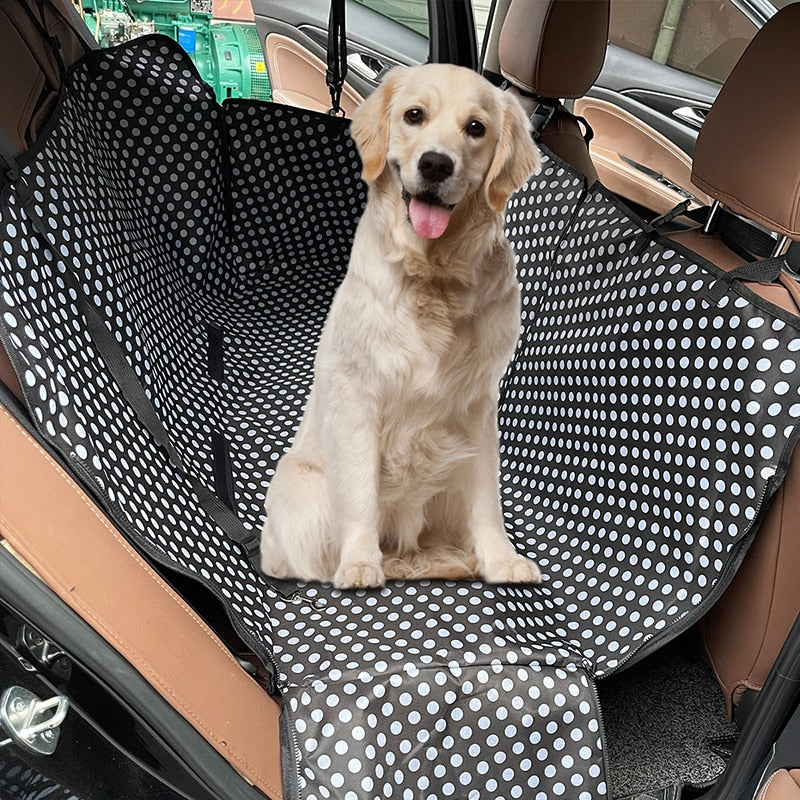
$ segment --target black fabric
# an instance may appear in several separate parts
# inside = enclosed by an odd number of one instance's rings
[[[328,31],[327,53],[328,63],[326,74],[326,82],[330,92],[331,100],[331,108],[329,113],[345,115],[340,105],[341,95],[348,70],[347,57],[347,46],[345,16],[345,0],[332,0],[330,8]]]
[[[311,380],[315,346],[333,293],[344,273],[355,226],[366,199],[356,152],[342,120],[281,106],[229,100],[220,108],[186,56],[169,39],[147,37],[109,51],[91,53],[70,72],[59,118],[21,170],[34,210],[20,202],[19,182],[0,202],[0,323],[36,425],[102,498],[118,526],[146,553],[203,582],[222,599],[238,632],[271,668],[284,704],[284,733],[295,758],[284,758],[287,794],[306,798],[443,797],[603,797],[606,793],[602,727],[593,681],[632,663],[685,628],[720,594],[749,542],[749,535],[781,478],[797,436],[800,333],[796,319],[758,299],[738,281],[728,282],[716,305],[703,299],[722,273],[658,239],[633,250],[643,225],[598,185],[587,191],[581,176],[546,152],[542,170],[509,204],[506,229],[517,251],[523,301],[521,342],[500,391],[501,481],[506,526],[518,549],[536,558],[544,572],[542,587],[505,587],[473,582],[397,582],[380,590],[341,592],[327,585],[289,586],[284,596],[252,567],[243,548],[223,532],[195,494],[198,481],[210,492],[220,481],[220,442],[232,484],[229,499],[244,530],[258,536],[267,484],[299,421]],[[93,337],[71,273],[135,374],[186,469],[177,469],[140,417]],[[54,233],[44,239],[37,228],[43,221]]]
[[[100,353],[104,364],[117,383],[137,417],[154,439],[166,452],[172,465],[180,472],[186,475],[202,507],[227,534],[241,545],[251,560],[257,557],[258,538],[244,529],[228,504],[219,500],[219,492],[213,493],[187,469],[150,399],[146,394],[136,373],[127,362],[119,343],[108,329],[99,315],[97,307],[89,300],[72,270],[68,268],[63,273],[63,279],[84,319],[92,341]],[[7,167],[7,175],[15,187],[17,195],[43,245],[52,245],[66,253],[70,248],[67,235],[56,226],[51,226],[34,201],[34,193],[24,178],[19,175],[19,169],[4,141],[0,140],[0,152]]]
[[[713,213],[709,232],[718,235],[727,246],[745,261],[753,261],[757,259],[765,259],[773,253],[778,243],[778,238],[760,225],[733,212],[721,205],[700,207],[687,211],[678,211],[687,203],[683,203],[667,214],[675,216],[681,215],[700,223],[706,224],[710,215]]]
[[[232,472],[227,440],[223,434],[214,430],[211,435],[214,467],[214,491],[216,495],[225,506],[235,513],[235,505]]]

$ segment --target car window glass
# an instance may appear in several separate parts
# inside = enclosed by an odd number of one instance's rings
[[[359,4],[365,6],[378,13],[426,37],[429,35],[428,26],[427,0],[355,0]]]
[[[628,50],[684,72],[720,83],[724,82],[736,62],[757,31],[757,27],[731,2],[719,0],[612,0],[609,41]]]
[[[393,20],[426,37],[429,37],[427,6],[427,0],[355,0],[361,5],[365,6],[378,13]],[[472,5],[476,30],[477,45],[480,52],[493,0],[473,0]]]
[[[473,0],[472,4],[473,8],[474,18],[476,30],[476,36],[478,48],[478,52],[481,52],[482,45],[487,25],[492,4],[491,0]]]

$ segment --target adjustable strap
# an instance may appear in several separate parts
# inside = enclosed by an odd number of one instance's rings
[[[779,256],[746,263],[741,266],[720,275],[705,293],[705,300],[712,305],[717,305],[727,293],[731,285],[736,281],[758,283],[773,283],[777,281],[787,266],[785,256]]]
[[[0,167],[2,167],[2,174],[0,174],[0,192],[6,184],[13,185],[20,177],[20,173],[17,158],[18,155],[16,147],[11,138],[7,133],[4,128],[0,127]]]
[[[345,0],[332,0],[330,9],[328,30],[327,53],[328,64],[326,74],[326,81],[331,97],[331,108],[328,114],[346,116],[340,104],[343,87],[348,70],[347,57],[347,46],[345,22]]]
[[[242,546],[249,560],[258,567],[259,538],[256,534],[247,530],[231,508],[227,506],[190,471],[175,448],[151,400],[147,395],[134,370],[126,359],[117,340],[107,327],[75,276],[66,264],[62,276],[79,310],[85,318],[92,341],[134,412],[142,424],[165,451],[171,464],[190,484],[202,508],[229,537]],[[59,244],[68,252],[70,248],[57,229],[53,231],[37,210],[32,193],[18,165],[15,151],[7,134],[0,128],[0,157],[5,173],[19,200],[35,227],[57,258]]]
[[[726,246],[745,261],[750,262],[771,257],[777,241],[764,229],[721,206],[717,206],[712,213],[711,207],[703,206],[690,210],[691,199],[686,199],[664,214],[654,219],[634,235],[641,238],[632,251],[632,255],[640,255],[651,240],[655,240],[675,218],[684,217],[707,227],[707,233],[717,235]]]
[[[723,242],[745,262],[742,266],[728,272],[711,286],[706,295],[707,302],[716,305],[727,292],[732,282],[739,281],[768,283],[777,281],[783,271],[788,271],[788,264],[785,256],[770,257],[775,247],[775,240],[764,230],[757,227],[720,206],[715,212],[710,232],[719,235]],[[711,211],[708,206],[690,209],[691,199],[686,199],[667,212],[649,222],[636,232],[625,236],[615,242],[635,241],[630,252],[633,257],[640,256],[651,242],[656,241],[666,226],[679,216],[704,224],[709,218]]]
[[[557,105],[552,105],[545,102],[539,102],[530,117],[533,137],[535,141],[539,141],[544,130],[555,115],[557,109]]]
[[[725,208],[717,203],[712,212],[712,207],[704,206],[683,212],[682,215],[703,225],[705,232],[717,235],[728,248],[746,261],[753,261],[771,256],[776,246],[776,241],[767,230]]]
[[[691,201],[688,199],[683,201],[669,211],[652,220],[633,235],[638,241],[632,249],[631,255],[635,256],[639,256],[653,240],[654,242],[665,227],[676,218],[680,216],[686,216],[691,213],[689,209]]]
[[[573,114],[571,114],[572,118],[576,120],[583,127],[584,131],[583,137],[587,147],[594,137],[594,132],[588,121],[585,117]]]
[[[583,131],[583,138],[587,146],[594,137],[593,129],[584,117],[573,114],[559,100],[541,99],[533,95],[523,92],[524,96],[533,97],[539,102],[530,117],[534,141],[539,141],[545,128],[554,119],[564,118],[573,120],[579,124]]]
[[[775,247],[775,241],[767,232],[744,220],[726,209],[721,209],[717,216],[717,226],[716,231],[724,243],[732,250],[747,260],[768,256]]]

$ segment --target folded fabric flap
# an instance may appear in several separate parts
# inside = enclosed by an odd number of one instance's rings
[[[294,720],[299,781],[304,798],[368,798],[382,796],[399,786],[425,797],[465,796],[469,788],[483,796],[524,796],[604,797],[606,793],[601,724],[590,676],[574,663],[556,667],[539,662],[509,664],[498,661],[463,666],[457,662],[435,666],[408,662],[383,669],[366,670],[348,675],[333,670],[328,678],[287,690],[285,698]]]

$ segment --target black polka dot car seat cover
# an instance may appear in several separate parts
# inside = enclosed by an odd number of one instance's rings
[[[154,560],[200,581],[220,598],[240,635],[268,665],[282,707],[284,790],[288,798],[605,798],[607,791],[602,722],[594,681],[636,661],[695,622],[732,578],[766,502],[782,478],[797,435],[800,333],[797,319],[760,299],[741,281],[654,235],[599,184],[588,190],[582,177],[545,150],[542,170],[508,203],[507,232],[516,249],[523,296],[521,340],[500,391],[501,488],[507,530],[518,549],[536,559],[544,571],[541,587],[490,586],[479,582],[396,581],[379,590],[339,591],[328,585],[275,584],[255,570],[241,545],[225,534],[198,498],[189,474],[226,501],[253,537],[261,530],[265,492],[277,461],[290,444],[310,385],[316,343],[333,293],[343,276],[354,231],[365,200],[358,157],[343,120],[283,106],[232,99],[220,107],[183,52],[165,37],[146,37],[111,50],[92,52],[71,69],[57,115],[0,202],[0,335],[9,350],[36,425],[134,544]],[[75,286],[85,294],[155,409],[186,469],[178,469],[132,406],[88,329]]]

